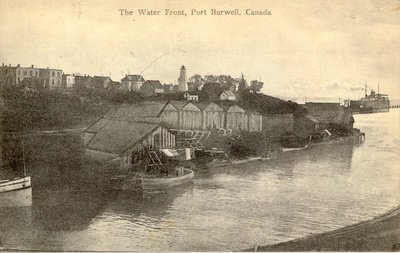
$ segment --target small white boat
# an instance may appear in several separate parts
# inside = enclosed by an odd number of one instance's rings
[[[31,187],[31,178],[30,176],[26,176],[24,177],[20,177],[12,179],[2,180],[0,180],[0,193],[2,193],[19,190]]]
[[[295,151],[304,150],[308,148],[308,145],[306,145],[302,147],[292,148],[282,148],[283,153],[284,152]]]
[[[122,175],[116,176],[112,178],[113,190],[133,191],[141,191],[171,188],[186,184],[192,182],[194,177],[194,172],[186,168],[180,167],[176,169],[176,173],[174,176],[164,177],[148,177],[141,175]]]

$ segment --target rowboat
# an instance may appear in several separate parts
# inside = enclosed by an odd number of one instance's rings
[[[27,176],[23,177],[19,177],[11,179],[4,180],[0,180],[0,193],[11,192],[9,191],[14,191],[31,187],[31,178],[30,176]]]

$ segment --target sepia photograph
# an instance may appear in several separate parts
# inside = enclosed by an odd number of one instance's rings
[[[225,0],[219,1],[147,0],[0,0],[0,252],[69,252],[78,251],[111,252],[146,252],[353,251],[400,251],[400,0],[299,0]]]

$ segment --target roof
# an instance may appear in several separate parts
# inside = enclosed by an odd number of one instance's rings
[[[87,148],[104,152],[117,154],[121,154],[125,150],[131,146],[135,144],[148,134],[152,132],[156,128],[161,124],[157,123],[132,122],[118,121],[110,121],[110,122],[98,131],[98,132],[92,139],[87,146]]]
[[[172,100],[169,102],[179,110],[181,110],[185,105],[189,103],[189,101],[182,101]]]
[[[317,119],[311,115],[309,114],[304,114],[304,117],[308,119],[314,123],[318,124],[319,123],[318,119]]]
[[[111,78],[107,76],[95,76],[93,77],[95,81],[97,80],[106,81],[104,80],[109,79],[111,82]]]
[[[122,81],[144,81],[144,78],[140,75],[126,75],[125,77],[120,80]]]
[[[232,96],[235,97],[235,93],[234,95],[233,91],[229,90],[225,90],[221,93],[224,93],[228,95],[228,96]]]
[[[148,103],[137,104],[125,106],[119,106],[111,108],[104,116],[104,118],[108,119],[124,121],[146,121],[145,117],[146,118],[154,117],[158,117],[165,105],[167,105],[163,103],[154,102]]]
[[[310,114],[316,118],[322,123],[326,123],[345,124],[354,122],[350,108],[346,108],[342,106],[338,103],[306,103],[305,105],[309,113]]]
[[[155,89],[163,89],[163,87],[160,81],[158,80],[146,80],[142,87],[146,86],[144,85],[150,86]]]
[[[111,121],[110,119],[102,118],[100,118],[100,119],[86,129],[85,132],[94,133],[96,133],[101,129],[110,123]]]

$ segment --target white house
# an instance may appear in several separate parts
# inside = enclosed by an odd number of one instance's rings
[[[221,93],[220,97],[220,100],[224,100],[235,101],[236,99],[235,94],[230,90],[225,90]]]
[[[186,92],[184,94],[184,98],[189,101],[198,101],[198,95],[194,93]]]

